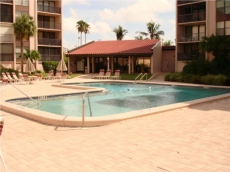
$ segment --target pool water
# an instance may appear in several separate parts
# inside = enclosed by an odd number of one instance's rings
[[[230,93],[230,90],[226,89],[209,89],[189,87],[172,86],[160,85],[138,84],[122,83],[92,83],[88,84],[78,84],[76,85],[87,86],[105,88],[109,92],[93,93],[89,93],[90,98],[90,102],[92,109],[92,116],[103,116],[116,114],[149,108],[155,107],[182,102],[209,97],[223,94]],[[76,116],[80,117],[82,114],[82,95],[78,95],[64,96],[39,100],[39,105],[35,105],[32,101],[28,100],[24,101],[15,101],[14,103],[24,106],[65,116]],[[85,99],[85,116],[90,116],[89,107],[87,99]]]

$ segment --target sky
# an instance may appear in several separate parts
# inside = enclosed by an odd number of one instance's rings
[[[119,24],[122,28],[127,30],[128,32],[123,39],[126,40],[134,40],[134,37],[139,35],[137,31],[147,32],[147,28],[146,24],[152,21],[160,25],[160,30],[162,30],[166,33],[161,37],[164,41],[169,40],[175,43],[175,0],[63,0],[63,44],[65,48],[72,49],[80,45],[80,39],[77,37],[81,37],[80,33],[78,33],[76,26],[76,21],[82,20],[86,22],[90,25],[89,34],[86,35],[86,43],[91,41],[106,40],[116,40],[116,36],[112,29],[119,27]],[[83,32],[82,37],[82,44],[85,44],[85,35]]]

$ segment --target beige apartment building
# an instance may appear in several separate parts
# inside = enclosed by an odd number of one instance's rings
[[[22,13],[27,14],[33,17],[35,22],[37,26],[37,32],[34,36],[24,40],[24,47],[33,50],[38,50],[42,56],[41,60],[36,62],[36,68],[43,71],[41,63],[43,61],[59,61],[62,57],[63,52],[62,37],[62,0],[48,0],[44,1],[40,0],[0,0],[0,12],[1,10],[0,21],[0,62],[4,67],[16,69],[20,69],[20,52],[20,42],[16,36],[14,35],[13,24],[16,20],[16,17],[20,16]]]
[[[202,41],[202,36],[209,36],[213,34],[216,35],[230,35],[230,0],[177,0],[176,7],[176,56],[175,54],[176,59],[175,70],[178,72],[182,71],[186,61],[188,61],[197,56],[199,52],[198,46],[200,41]],[[206,58],[210,58],[211,54],[206,54]]]

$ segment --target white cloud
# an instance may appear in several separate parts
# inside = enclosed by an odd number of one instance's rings
[[[62,1],[63,5],[64,6],[71,5],[76,4],[76,3],[81,5],[85,5],[89,4],[89,0],[64,0]]]
[[[77,11],[71,8],[69,9],[71,16],[69,17],[63,17],[63,31],[66,32],[72,32],[76,33],[77,32],[76,23],[76,22],[80,20],[80,14],[77,13]]]
[[[160,14],[158,13],[163,13],[168,12],[174,10],[175,4],[174,6],[174,2],[171,1],[173,0],[137,0],[135,3],[126,7],[121,8],[116,11],[113,11],[110,9],[105,8],[104,10],[100,12],[100,16],[102,20],[112,21],[111,20],[118,22],[147,22],[150,20],[152,20],[156,22],[160,22]]]

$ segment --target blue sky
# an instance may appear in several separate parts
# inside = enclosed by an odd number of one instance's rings
[[[159,30],[163,30],[166,34],[161,38],[165,40],[170,40],[175,42],[175,0],[63,0],[63,43],[65,48],[71,49],[78,45],[78,38],[80,35],[77,31],[76,25],[76,21],[83,20],[89,24],[90,24],[90,33],[86,35],[86,42],[101,40],[116,40],[116,35],[112,30],[120,25],[129,32],[124,37],[125,40],[134,40],[134,37],[139,35],[135,31],[142,31],[147,32],[147,28],[146,23],[152,21],[157,23],[161,25]],[[85,36],[83,33],[82,38],[83,38],[82,43],[83,45],[85,42]]]

